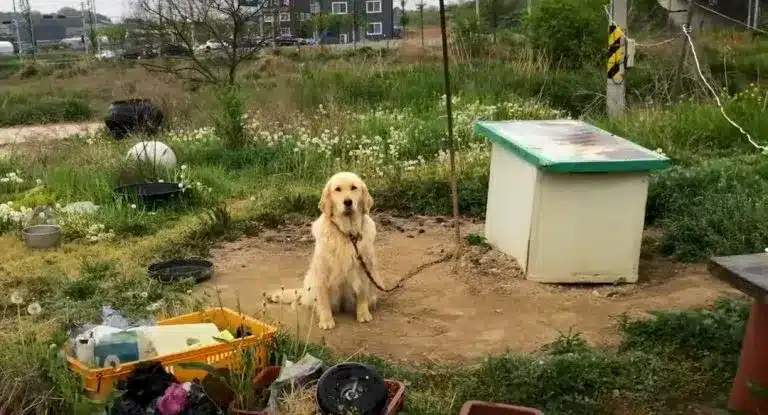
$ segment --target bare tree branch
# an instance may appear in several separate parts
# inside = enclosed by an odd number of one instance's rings
[[[185,52],[180,58],[186,61],[187,65],[177,66],[173,60],[166,60],[162,64],[152,63],[144,65],[153,70],[174,74],[183,78],[189,76],[181,74],[195,73],[200,76],[193,79],[220,85],[232,85],[236,83],[238,69],[242,62],[252,58],[268,42],[263,35],[256,40],[252,29],[254,24],[266,13],[272,12],[267,0],[236,0],[137,0],[137,16],[142,24],[144,31],[159,39],[161,53],[169,36],[174,43],[183,46]],[[225,64],[222,68],[220,60],[196,54],[196,32],[211,40],[222,46],[212,54],[223,54]]]

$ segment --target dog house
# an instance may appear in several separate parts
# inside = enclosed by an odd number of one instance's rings
[[[477,122],[474,129],[492,142],[492,149],[485,229],[485,235],[489,243],[501,251],[516,258],[530,280],[551,283],[593,283],[636,282],[644,222],[649,170],[668,167],[669,160],[663,156],[584,122],[572,120],[516,121]]]

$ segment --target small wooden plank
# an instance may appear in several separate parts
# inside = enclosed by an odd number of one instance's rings
[[[711,258],[708,267],[710,273],[718,278],[727,282],[735,288],[757,300],[762,303],[768,303],[768,253],[759,253],[757,254],[752,254],[718,257]]]

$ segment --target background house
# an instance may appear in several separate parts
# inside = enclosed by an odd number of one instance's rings
[[[703,29],[715,27],[760,27],[766,20],[762,13],[768,6],[768,0],[697,0],[698,7],[692,19],[692,28],[697,29]],[[670,23],[678,27],[682,26],[686,21],[688,15],[683,11],[688,9],[691,0],[658,0],[660,5],[670,12]]]
[[[393,4],[392,0],[278,0],[277,4],[263,14],[259,23],[261,32],[264,37],[277,36],[291,36],[307,38],[313,37],[326,43],[351,43],[355,41],[361,42],[365,40],[379,40],[392,37],[392,22]]]

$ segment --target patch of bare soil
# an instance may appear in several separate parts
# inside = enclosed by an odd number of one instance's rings
[[[400,289],[383,296],[373,313],[374,321],[360,325],[351,312],[336,316],[337,326],[333,331],[321,331],[316,325],[316,320],[300,307],[297,311],[288,306],[269,304],[263,310],[262,293],[285,287],[289,289],[300,288],[313,246],[308,222],[265,232],[257,238],[246,238],[218,246],[214,253],[217,270],[211,284],[220,288],[223,304],[234,308],[239,300],[243,311],[256,315],[264,313],[313,340],[323,342],[344,354],[371,353],[398,361],[425,362],[460,362],[503,351],[531,352],[550,342],[561,332],[567,332],[571,328],[582,333],[591,344],[601,347],[615,347],[620,337],[614,318],[618,314],[644,315],[651,309],[680,309],[706,305],[723,296],[740,297],[739,293],[709,275],[703,264],[680,264],[664,259],[641,260],[641,283],[630,285],[582,285],[578,286],[546,285],[525,280],[515,261],[502,253],[476,246],[469,247],[458,264],[451,261],[429,267],[408,279]],[[380,277],[388,287],[394,286],[400,278],[421,265],[439,258],[452,248],[452,229],[447,219],[435,217],[396,218],[382,215],[375,217],[380,232],[377,242]],[[461,231],[482,234],[483,224],[465,222]]]
[[[25,143],[29,144],[41,141],[61,139],[78,134],[83,134],[96,131],[103,127],[103,123],[94,123],[70,123],[56,124],[34,125],[19,126],[0,128],[0,147],[12,144],[20,144]]]

